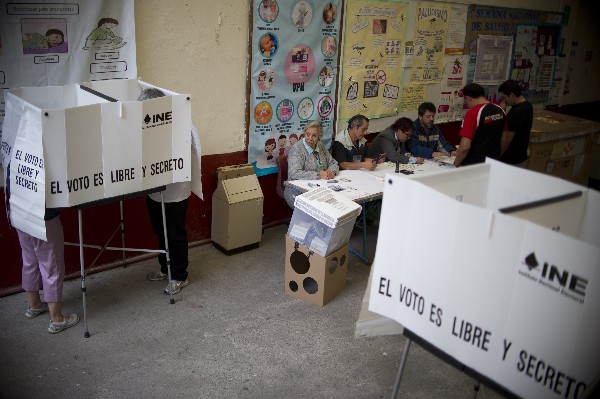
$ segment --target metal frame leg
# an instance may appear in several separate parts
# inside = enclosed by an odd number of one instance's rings
[[[85,330],[84,335],[85,338],[89,338],[90,336],[88,328],[87,319],[86,289],[85,282],[84,254],[83,238],[82,217],[82,209],[78,209],[78,218],[79,238],[80,260],[80,266],[81,286],[82,298],[83,312],[84,326]]]
[[[169,289],[168,289],[170,297],[170,303],[173,304],[175,303],[173,295],[171,288],[171,282],[172,280],[170,262],[169,247],[167,230],[166,223],[166,215],[163,194],[162,190],[160,193],[161,199],[161,206],[162,214],[163,228],[165,247],[166,262],[167,264]]]
[[[123,247],[122,254],[122,259],[123,267],[127,267],[126,260],[126,254],[125,247],[126,249],[125,241],[125,237],[124,216],[124,209],[123,200],[121,200],[120,202],[119,200],[120,206],[120,227],[121,233],[122,249]]]
[[[367,237],[367,226],[366,203],[361,203],[362,211],[361,216],[362,220],[362,253],[358,252],[351,247],[348,249],[351,253],[359,258],[369,266],[371,262],[367,257],[366,251],[367,251],[366,245]]]
[[[411,340],[407,338],[402,356],[397,375],[394,387],[392,394],[391,399],[396,399],[398,393],[398,389],[401,381],[403,370],[405,366],[411,342]]]

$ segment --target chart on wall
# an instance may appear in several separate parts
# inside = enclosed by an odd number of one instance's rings
[[[375,118],[397,114],[400,104],[400,99],[405,43],[407,3],[383,1],[346,1],[344,45],[340,91],[339,121],[346,121],[356,114],[362,114],[370,118]]]
[[[17,2],[5,3],[0,9],[0,93],[3,99],[5,90],[12,88],[25,87],[60,86],[75,83],[98,80],[133,78],[137,78],[134,14],[134,0],[122,0],[86,1],[84,2],[55,0],[51,3]],[[4,115],[4,101],[0,105],[0,126]]]
[[[322,122],[324,134],[323,141],[328,147],[332,136],[336,86],[336,69],[339,46],[340,0],[327,2],[312,0],[253,0],[253,9],[251,86],[248,158],[258,176],[277,172],[277,158],[285,154],[287,149],[302,138],[302,129],[309,121],[317,120]]]

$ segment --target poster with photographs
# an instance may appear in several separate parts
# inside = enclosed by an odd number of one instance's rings
[[[321,121],[323,128],[323,141],[326,146],[330,145],[333,129],[333,115],[336,86],[336,68],[339,49],[339,17],[341,1],[316,2],[305,0],[253,0],[253,16],[250,116],[248,148],[249,162],[254,165],[256,174],[260,176],[277,172],[277,158],[285,154],[290,147],[303,138],[302,129],[309,121],[316,120]]]

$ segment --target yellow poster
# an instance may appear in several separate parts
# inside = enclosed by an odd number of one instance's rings
[[[424,86],[409,86],[403,88],[402,93],[402,100],[399,112],[408,112],[413,111],[418,109],[419,105],[425,101],[425,97]]]
[[[410,77],[411,84],[425,84],[438,83],[441,81],[444,64],[444,51],[448,28],[449,6],[441,5],[434,3],[417,3],[416,6],[414,38],[414,49],[413,64]]]
[[[404,51],[405,24],[407,4],[387,1],[346,1],[344,51],[340,84],[339,121],[346,121],[356,114],[362,114],[370,118],[376,118],[396,114],[398,108],[402,77],[402,62]]]

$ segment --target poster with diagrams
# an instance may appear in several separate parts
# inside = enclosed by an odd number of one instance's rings
[[[446,55],[444,59],[444,73],[440,88],[440,95],[437,107],[436,122],[439,123],[462,120],[466,111],[462,89],[466,85],[467,77],[468,55]]]
[[[513,36],[502,36],[480,35],[477,41],[477,55],[474,78],[474,82],[484,85],[499,85],[508,78],[513,44]]]
[[[249,136],[248,141],[248,159],[255,167],[256,174],[260,176],[277,172],[277,158],[285,154],[289,147],[302,139],[302,129],[309,121],[316,120],[321,121],[323,128],[323,141],[328,147],[332,137],[336,86],[336,69],[339,45],[340,0],[320,3],[304,0],[253,0],[253,13],[251,83]]]
[[[396,114],[400,105],[399,97],[401,89],[403,56],[405,49],[404,39],[405,35],[407,4],[382,1],[374,1],[358,2],[347,2],[343,58],[340,91],[339,121],[346,121],[356,114],[362,114],[370,118],[376,118]]]
[[[442,78],[442,73],[444,62],[445,43],[447,38],[450,10],[449,6],[432,3],[417,3],[414,25],[414,37],[413,39],[414,51],[412,68],[410,78],[411,84],[424,84],[439,83]]]

